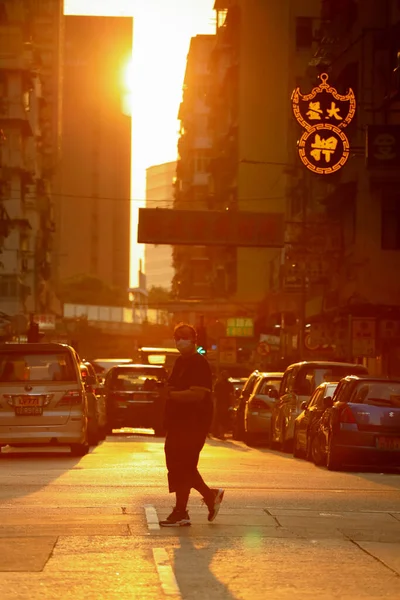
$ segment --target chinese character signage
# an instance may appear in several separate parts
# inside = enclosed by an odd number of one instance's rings
[[[227,318],[227,328],[226,333],[228,337],[253,337],[254,333],[254,326],[253,319],[249,318]]]
[[[145,243],[179,245],[210,245],[247,247],[282,247],[284,243],[284,218],[283,213],[257,213],[237,211],[209,211],[139,208],[138,243]]]
[[[367,166],[370,168],[400,168],[400,125],[369,125],[367,129]]]
[[[354,116],[356,108],[354,92],[350,88],[346,95],[341,95],[327,83],[328,75],[324,72],[320,77],[322,83],[313,89],[309,95],[302,95],[299,88],[295,89],[292,95],[292,102],[294,115],[298,122],[305,130],[298,144],[299,155],[304,165],[310,170],[319,174],[330,174],[339,170],[347,161],[349,154],[349,140],[343,131],[351,121]]]

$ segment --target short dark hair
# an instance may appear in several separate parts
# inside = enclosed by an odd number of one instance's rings
[[[173,335],[175,339],[177,331],[183,328],[187,328],[191,333],[194,341],[196,341],[197,337],[197,333],[195,328],[190,324],[184,322],[180,322],[175,326]]]

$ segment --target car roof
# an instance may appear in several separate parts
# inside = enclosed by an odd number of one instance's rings
[[[128,364],[117,365],[111,368],[110,371],[121,370],[119,369],[128,370],[142,369],[144,368],[147,370],[153,370],[157,371],[161,370],[165,371],[166,370],[164,366],[162,365],[137,364],[131,363],[126,363]]]
[[[351,367],[357,367],[361,369],[366,369],[365,365],[361,365],[356,363],[341,362],[327,361],[318,361],[312,360],[314,361],[304,361],[291,364],[287,368],[295,367],[296,366],[327,367],[332,366],[332,367],[336,366]]]
[[[73,350],[73,348],[67,344],[55,343],[0,343],[0,352],[4,352],[11,353],[30,352],[30,353],[39,351],[42,352],[54,352],[62,350]]]
[[[274,378],[283,377],[284,373],[282,372],[261,372],[259,375],[264,378],[270,378],[270,377]]]
[[[316,390],[324,387],[331,386],[337,386],[339,382],[340,381],[325,381],[323,382],[317,386]]]
[[[387,382],[400,383],[400,377],[383,376],[374,376],[366,374],[362,374],[358,375],[351,374],[344,377],[342,379],[350,380],[366,382],[377,382],[375,383],[383,382],[381,383]]]

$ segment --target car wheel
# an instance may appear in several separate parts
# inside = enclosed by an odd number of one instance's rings
[[[286,426],[284,423],[281,430],[281,441],[280,446],[282,451],[286,453],[292,451],[293,445],[293,440],[287,440],[286,437]]]
[[[310,452],[312,460],[316,466],[324,466],[326,463],[326,459],[321,447],[321,445],[317,435],[316,435],[311,439],[310,444]]]
[[[70,448],[71,452],[71,455],[77,457],[82,457],[86,455],[88,453],[89,449],[89,444],[87,438],[86,441],[82,443],[71,444]]]
[[[293,456],[296,458],[301,458],[303,454],[302,450],[299,448],[297,432],[297,428],[296,426],[294,431],[293,446]]]
[[[91,430],[88,435],[88,440],[89,446],[97,446],[100,439],[100,431],[97,425],[96,424]]]
[[[274,429],[272,419],[271,421],[269,439],[269,445],[272,450],[278,449],[277,448],[277,444],[275,439],[274,438]]]
[[[328,446],[327,461],[327,468],[331,471],[335,471],[339,470],[342,466],[342,461],[339,453],[332,440],[332,437],[330,437]]]
[[[244,441],[246,445],[250,447],[255,445],[255,437],[253,433],[246,431],[244,432],[243,441]]]

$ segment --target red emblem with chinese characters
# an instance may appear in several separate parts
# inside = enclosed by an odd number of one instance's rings
[[[299,88],[295,89],[292,95],[292,102],[294,115],[298,122],[305,130],[298,144],[299,155],[304,165],[310,170],[319,174],[329,174],[338,171],[346,162],[348,158],[350,147],[348,139],[343,130],[353,119],[356,109],[356,100],[352,89],[345,95],[339,94],[336,89],[327,84],[328,74],[324,73],[320,75],[321,84],[313,89],[309,95],[302,95]]]

